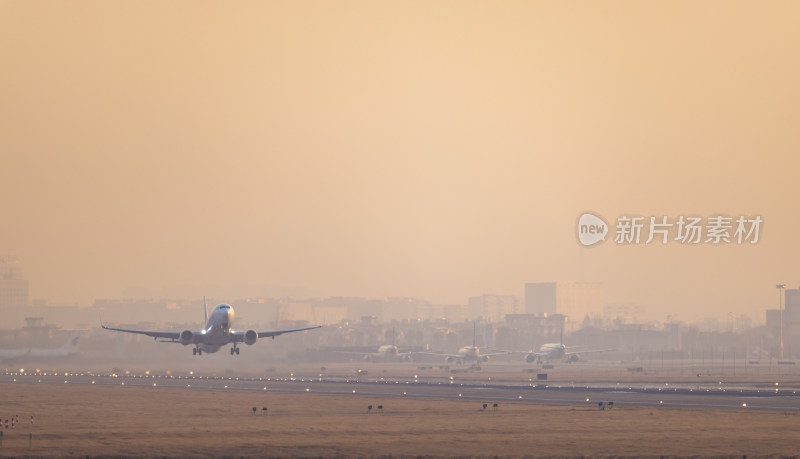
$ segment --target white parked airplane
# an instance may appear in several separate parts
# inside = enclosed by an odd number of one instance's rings
[[[398,361],[396,360],[411,361],[412,352],[399,352],[399,348],[395,345],[395,332],[393,328],[392,343],[379,346],[376,353],[342,351],[334,351],[343,354],[358,355],[362,356],[365,361]]]
[[[61,347],[52,349],[6,349],[0,350],[0,360],[5,361],[54,358],[67,357],[78,353],[78,349],[79,339],[83,332],[81,331],[73,331],[66,343],[65,342]]]
[[[199,331],[184,330],[180,332],[168,331],[170,332],[123,329],[101,325],[104,329],[129,333],[142,334],[156,339],[161,338],[166,342],[179,343],[183,345],[194,345],[193,355],[202,355],[203,352],[214,353],[227,344],[232,344],[230,351],[231,355],[239,354],[238,342],[250,345],[255,344],[259,338],[274,338],[279,335],[289,333],[320,328],[321,326],[315,326],[291,329],[264,331],[247,330],[243,332],[232,330],[234,319],[234,310],[230,305],[222,303],[216,306],[209,317],[204,297],[204,307],[207,324],[203,330]]]
[[[414,352],[414,354],[419,354],[439,356],[445,357],[446,362],[454,362],[461,363],[469,361],[479,363],[484,362],[488,362],[490,356],[507,354],[507,352],[501,352],[490,354],[481,354],[479,349],[476,344],[476,325],[474,322],[473,327],[473,342],[472,346],[465,346],[459,349],[456,354],[448,354],[425,352]]]
[[[543,360],[550,361],[564,358],[568,362],[578,361],[583,354],[606,352],[616,350],[614,349],[582,350],[576,351],[569,351],[567,347],[563,344],[564,324],[562,324],[559,343],[548,343],[541,345],[538,351],[531,350],[527,351],[503,351],[508,354],[519,354],[524,355],[525,362],[532,363],[538,360],[540,362]]]

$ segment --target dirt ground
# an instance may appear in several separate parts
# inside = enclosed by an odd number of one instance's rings
[[[0,419],[18,415],[21,423],[13,430],[4,429],[0,456],[233,456],[542,456],[737,456],[770,455],[793,456],[800,453],[800,416],[787,413],[623,407],[602,411],[583,405],[546,405],[507,403],[485,410],[476,401],[388,398],[234,391],[194,390],[160,387],[24,385],[3,382],[0,386]],[[263,406],[268,408],[268,415],[261,416]],[[366,412],[369,404],[373,405],[373,414]],[[383,413],[377,413],[377,405],[383,405]]]

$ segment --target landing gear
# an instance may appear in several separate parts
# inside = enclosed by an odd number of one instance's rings
[[[202,355],[202,349],[198,347],[197,347],[193,349],[193,355]]]
[[[232,347],[230,350],[231,355],[239,355],[239,348],[237,347]]]

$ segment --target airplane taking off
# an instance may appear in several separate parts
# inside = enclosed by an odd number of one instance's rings
[[[233,330],[234,310],[230,305],[222,303],[216,306],[209,317],[204,297],[204,307],[207,324],[203,330],[199,331],[184,330],[180,332],[169,332],[123,329],[102,325],[102,329],[130,333],[141,334],[156,338],[162,338],[162,342],[180,343],[185,346],[194,344],[193,355],[202,355],[203,352],[214,353],[227,344],[232,344],[230,351],[231,355],[239,354],[238,342],[250,345],[255,344],[259,338],[270,338],[283,334],[321,328],[319,325],[315,326],[291,329],[264,331],[249,330],[242,332]]]
[[[461,363],[469,361],[473,361],[477,363],[488,362],[490,356],[507,354],[507,352],[501,352],[490,354],[481,354],[479,349],[476,344],[476,324],[473,322],[473,342],[472,346],[465,346],[459,349],[456,354],[446,354],[426,352],[414,352],[414,354],[419,354],[439,356],[445,357],[446,362],[454,362]]]
[[[532,363],[538,360],[540,363],[543,359],[548,361],[565,358],[567,362],[579,361],[581,354],[598,353],[616,350],[614,349],[585,350],[577,351],[568,351],[568,348],[563,344],[564,324],[563,321],[561,325],[560,339],[559,343],[546,343],[541,346],[538,351],[531,350],[529,351],[503,351],[508,354],[522,354],[527,363]]]
[[[337,353],[355,355],[361,355],[365,361],[388,361],[399,360],[410,361],[412,356],[412,352],[399,352],[399,348],[395,344],[395,331],[393,328],[392,335],[392,342],[393,343],[379,346],[376,353],[340,351],[334,351]]]
[[[61,347],[53,349],[16,349],[0,350],[0,360],[5,361],[10,361],[34,359],[56,358],[72,356],[78,353],[78,349],[79,339],[83,332],[81,331],[73,331],[66,343],[65,342]]]

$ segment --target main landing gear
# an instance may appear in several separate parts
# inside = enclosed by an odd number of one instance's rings
[[[239,348],[234,346],[230,350],[231,355],[239,355]]]
[[[193,349],[193,355],[202,355],[202,349],[199,347],[197,347]]]

